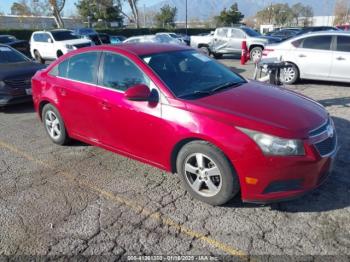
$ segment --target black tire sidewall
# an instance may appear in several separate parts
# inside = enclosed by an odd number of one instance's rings
[[[69,137],[66,130],[65,125],[61,116],[57,109],[52,105],[51,104],[47,104],[43,107],[42,114],[42,119],[44,126],[44,128],[47,134],[53,143],[60,145],[64,145],[68,143],[69,141]],[[46,127],[45,120],[46,113],[49,111],[53,111],[59,120],[60,124],[61,132],[61,136],[58,138],[60,139],[53,139],[48,132],[48,131]]]
[[[177,169],[178,173],[182,178],[184,186],[189,193],[195,198],[201,201],[215,206],[218,205],[222,205],[226,203],[231,199],[238,193],[240,189],[239,182],[237,175],[229,161],[222,151],[217,148],[211,144],[203,141],[194,141],[196,142],[191,142],[184,146],[180,151],[177,158]],[[215,196],[209,197],[205,197],[200,195],[195,192],[187,182],[186,175],[184,169],[184,165],[186,160],[190,155],[195,153],[201,153],[211,158],[215,163],[219,169],[221,173],[222,179],[222,186],[220,191]]]
[[[40,63],[44,64],[45,61],[44,60],[41,56],[39,52],[36,50],[34,53],[35,59]]]

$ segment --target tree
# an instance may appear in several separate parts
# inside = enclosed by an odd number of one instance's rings
[[[119,3],[115,4],[113,0],[80,0],[75,4],[77,8],[79,14],[82,18],[86,18],[90,17],[92,22],[104,21],[104,24],[108,26],[110,25],[110,22],[117,22],[122,24],[123,20]]]
[[[11,7],[11,15],[20,15],[18,16],[31,15],[32,13],[30,8],[25,0],[23,0],[19,2],[14,2]]]
[[[305,26],[309,25],[310,21],[310,17],[311,19],[313,16],[313,9],[312,7],[308,5],[304,5],[301,3],[296,3],[298,4],[294,4],[291,8],[293,18],[296,25],[300,25],[300,18],[303,18],[303,25]]]
[[[335,20],[334,21],[334,25],[338,25],[345,24],[349,22],[350,8],[350,1],[348,0],[337,0],[336,3],[334,11]]]
[[[54,16],[55,21],[58,28],[63,28],[64,26],[64,22],[61,16],[61,13],[65,5],[65,0],[49,0],[49,3],[51,7],[53,16]]]
[[[158,27],[166,28],[167,27],[174,27],[175,25],[175,18],[177,13],[177,9],[176,7],[172,7],[169,5],[164,5],[160,10],[155,16],[156,24],[157,22]]]
[[[240,23],[244,16],[238,9],[238,4],[236,3],[234,3],[230,8],[228,11],[225,7],[223,11],[221,11],[220,15],[215,17],[214,19],[215,19],[217,26],[231,26],[231,25]]]
[[[139,16],[138,5],[137,7],[138,0],[127,0],[131,9],[134,20],[135,23],[137,28],[141,27],[140,26]]]

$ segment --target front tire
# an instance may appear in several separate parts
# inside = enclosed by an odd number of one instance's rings
[[[210,51],[208,47],[204,46],[203,46],[199,48],[202,53],[208,56],[210,56]]]
[[[184,186],[189,193],[195,198],[214,206],[225,204],[230,200],[239,192],[240,188],[237,175],[229,161],[223,152],[208,142],[202,141],[194,141],[185,145],[180,151],[177,158],[177,170],[182,178]]]
[[[61,116],[58,111],[54,106],[50,104],[46,104],[43,109],[42,112],[42,119],[45,129],[51,140],[55,143],[59,145],[65,145],[69,143],[70,139],[68,135],[63,121]]]

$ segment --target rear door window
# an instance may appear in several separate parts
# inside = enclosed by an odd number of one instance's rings
[[[302,47],[307,49],[326,50],[331,50],[332,37],[331,35],[329,36],[316,36],[305,38],[303,41],[303,45]]]
[[[337,51],[344,52],[350,52],[350,36],[338,36],[337,39]]]
[[[227,37],[228,29],[220,28],[222,29],[217,29],[217,36],[220,37]]]
[[[99,63],[100,53],[98,52],[86,52],[88,53],[84,53],[76,55],[70,58],[69,61],[67,73],[67,78],[78,81],[87,83],[96,84],[97,80],[97,75]]]

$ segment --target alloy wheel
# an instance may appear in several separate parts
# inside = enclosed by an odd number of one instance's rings
[[[53,111],[50,110],[46,112],[45,117],[45,126],[50,137],[55,140],[59,139],[61,135],[61,125],[59,120],[57,116]]]
[[[196,153],[189,156],[185,161],[185,165],[184,167],[186,180],[193,190],[198,194],[205,197],[211,197],[216,195],[220,190],[222,186],[222,176],[220,171],[216,163],[212,159],[205,155],[201,153]]]

